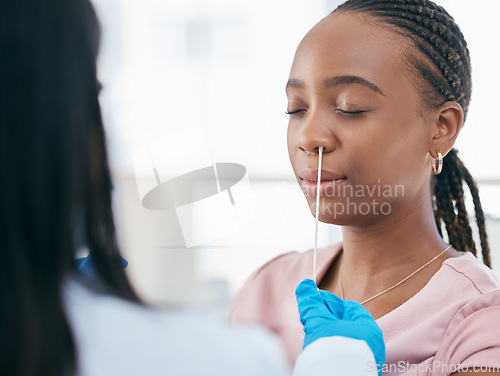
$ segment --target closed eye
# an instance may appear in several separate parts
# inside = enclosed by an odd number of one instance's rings
[[[348,111],[340,109],[337,109],[334,111],[342,115],[359,115],[368,112],[367,110],[362,110]]]
[[[285,113],[288,115],[299,114],[297,113],[308,111],[304,109],[297,109],[299,110],[288,111],[288,109]]]

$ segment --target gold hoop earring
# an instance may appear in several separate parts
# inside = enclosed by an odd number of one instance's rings
[[[443,162],[443,157],[441,153],[439,152],[437,152],[438,156],[438,158],[434,160],[433,161],[431,165],[432,171],[433,174],[436,175],[440,174],[442,172]],[[436,165],[437,163],[437,167]]]

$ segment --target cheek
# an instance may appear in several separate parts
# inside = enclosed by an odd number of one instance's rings
[[[402,184],[406,186],[420,185],[419,182],[426,173],[425,166],[427,154],[424,129],[425,125],[418,121],[407,119],[403,121],[395,121],[396,117],[383,119],[372,126],[373,131],[368,132],[360,138],[349,140],[358,147],[348,149],[350,155],[347,159],[351,161],[350,169],[353,173],[357,184],[374,184],[380,183],[393,185]],[[359,142],[364,138],[365,142]]]
[[[406,123],[401,123],[396,126],[387,148],[387,161],[392,168],[395,176],[405,180],[415,181],[419,179],[423,174],[429,172],[425,168],[425,162],[427,159],[428,149],[427,151],[428,142],[428,138],[426,130],[426,126],[423,121],[408,120]]]
[[[296,148],[297,138],[297,134],[289,124],[287,131],[287,145],[289,158],[291,163],[294,170],[295,172],[295,165],[294,167],[295,161],[295,157],[297,146]]]

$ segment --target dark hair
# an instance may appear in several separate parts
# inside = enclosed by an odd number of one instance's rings
[[[466,117],[468,111],[472,90],[470,56],[465,39],[454,19],[441,7],[428,0],[348,0],[337,8],[334,12],[348,12],[364,14],[389,27],[395,32],[409,39],[416,49],[407,56],[409,66],[416,70],[420,78],[422,97],[426,104],[437,107],[448,101],[454,101],[460,104]],[[441,235],[443,222],[451,245],[457,250],[477,253],[464,201],[463,181],[467,184],[471,193],[475,209],[475,215],[480,237],[483,263],[490,267],[490,254],[485,226],[485,220],[477,188],[474,180],[458,156],[457,150],[453,149],[444,157],[442,173],[434,176],[433,187],[433,200],[436,224]]]
[[[0,11],[0,218],[0,373],[8,375],[66,375],[74,373],[76,366],[75,342],[65,314],[61,291],[68,276],[76,272],[74,264],[75,244],[83,239],[91,254],[98,276],[107,291],[133,301],[137,299],[124,273],[117,264],[119,259],[108,255],[118,255],[111,203],[111,181],[106,156],[105,139],[98,100],[96,77],[96,61],[99,39],[98,20],[88,0],[18,0],[1,2]]]

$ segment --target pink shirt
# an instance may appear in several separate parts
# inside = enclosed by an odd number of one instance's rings
[[[447,259],[422,290],[400,306],[377,320],[383,332],[386,345],[386,362],[383,375],[449,375],[458,371],[457,367],[490,366],[500,367],[500,282],[492,271],[483,265],[469,252],[460,257]],[[292,252],[284,254],[268,262],[251,275],[235,299],[229,317],[229,321],[261,324],[276,332],[285,345],[289,360],[293,364],[301,351],[304,336],[298,313],[294,292],[297,284],[305,278],[310,278],[312,273],[312,249],[304,253]],[[342,248],[341,243],[318,250],[317,259],[319,281]]]

